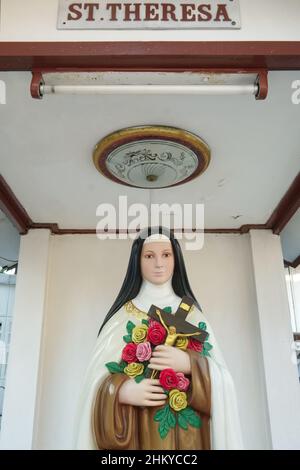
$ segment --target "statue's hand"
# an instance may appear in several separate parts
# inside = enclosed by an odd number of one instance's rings
[[[119,402],[122,404],[126,404],[136,406],[157,406],[164,405],[167,397],[163,389],[160,385],[159,380],[153,379],[145,379],[138,383],[133,379],[129,379],[124,382],[120,388],[119,393]]]
[[[157,370],[163,370],[167,368],[172,368],[176,372],[182,372],[186,374],[191,374],[191,367],[190,358],[188,353],[178,348],[166,345],[158,345],[155,349],[150,360],[149,368]]]

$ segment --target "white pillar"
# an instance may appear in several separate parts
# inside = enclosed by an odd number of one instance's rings
[[[265,374],[269,416],[273,449],[300,449],[300,387],[296,365],[293,356],[292,348],[293,338],[285,278],[282,252],[279,236],[275,235],[269,230],[250,230],[250,235],[255,282],[258,308]]]
[[[21,237],[20,250],[15,299],[11,340],[9,353],[5,392],[0,445],[1,449],[31,449],[33,445],[36,407],[38,391],[39,368],[44,314],[50,240],[50,231],[45,229],[29,231],[27,235]]]

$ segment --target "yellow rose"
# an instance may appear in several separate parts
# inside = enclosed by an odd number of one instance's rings
[[[124,373],[128,376],[132,378],[142,374],[144,370],[144,365],[139,363],[129,363],[124,369]]]
[[[187,407],[187,396],[185,392],[182,392],[177,389],[174,389],[170,391],[169,396],[169,403],[170,407],[176,411],[179,411]]]
[[[176,340],[175,347],[176,347],[183,350],[186,350],[188,345],[188,338],[184,337],[180,337]]]
[[[147,336],[148,329],[147,325],[142,324],[133,328],[132,333],[132,341],[136,344],[143,343]]]

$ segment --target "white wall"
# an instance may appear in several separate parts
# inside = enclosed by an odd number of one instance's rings
[[[1,432],[1,422],[3,407],[3,403],[5,391],[5,383],[7,363],[11,332],[12,316],[13,312],[15,288],[16,276],[0,273],[0,434]]]
[[[71,447],[76,404],[81,383],[100,324],[120,288],[128,261],[131,241],[100,241],[93,235],[52,236],[47,291],[47,299],[40,381],[41,386],[37,422],[35,449],[63,449]],[[204,248],[198,252],[185,252],[185,258],[192,287],[218,338],[236,385],[245,444],[247,448],[265,449],[270,447],[266,409],[265,394],[255,289],[252,270],[249,235],[224,235],[206,234]]]
[[[291,279],[290,279],[292,291],[293,309],[295,317],[296,323],[295,327],[295,332],[300,332],[300,264],[296,269],[291,268]]]
[[[35,424],[35,418],[37,399],[39,388],[39,379],[41,336],[43,330],[44,310],[46,303],[46,293],[50,236],[49,230],[31,230],[26,236],[21,237],[20,252],[13,315],[13,320],[4,399],[2,424],[0,438],[0,449],[28,449],[32,447]]]
[[[266,385],[273,449],[300,449],[300,389],[292,329],[280,239],[277,235],[272,234],[269,230],[250,230],[251,246],[257,298],[260,330],[261,334]]]
[[[259,41],[264,40],[296,41],[300,39],[299,19],[300,15],[300,2],[296,0],[240,0],[242,29],[227,31],[222,30],[174,31],[95,31],[62,31],[56,30],[58,0],[1,0],[1,20],[0,41],[7,41],[132,41],[170,41],[174,40],[191,41],[213,41],[217,40],[234,41],[255,40]]]

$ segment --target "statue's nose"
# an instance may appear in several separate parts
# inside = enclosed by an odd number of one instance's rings
[[[156,260],[156,266],[158,267],[162,267],[163,265],[163,261],[161,257],[157,257]]]

